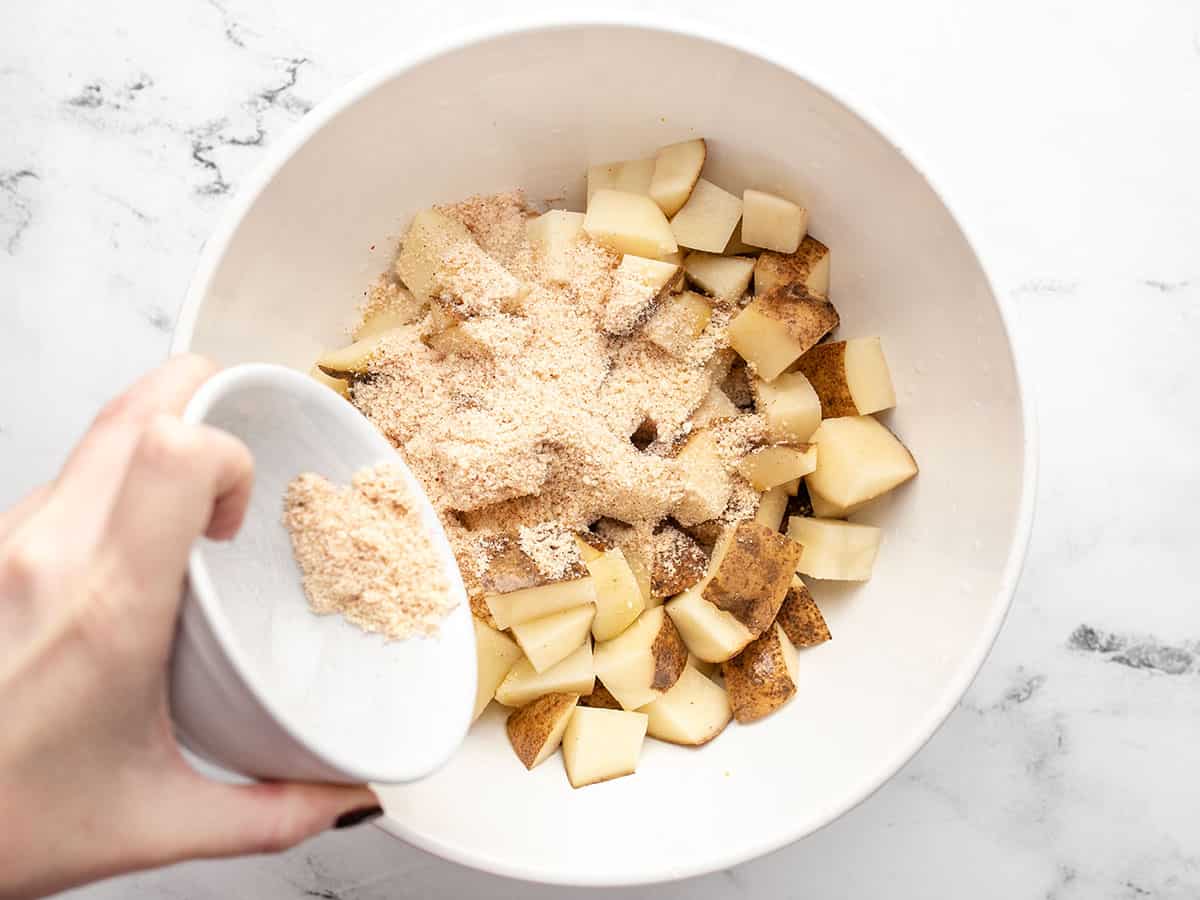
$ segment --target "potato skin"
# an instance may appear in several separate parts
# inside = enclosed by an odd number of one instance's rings
[[[538,698],[511,713],[506,721],[506,729],[512,748],[527,769],[531,769],[536,758],[557,720],[576,705],[580,695],[564,693],[551,693]]]
[[[737,656],[722,664],[722,673],[735,719],[740,723],[756,721],[779,709],[796,693],[796,687],[787,669],[783,649],[776,631],[773,627],[750,644]]]
[[[771,285],[793,282],[799,282],[807,286],[813,269],[829,252],[828,247],[810,235],[806,235],[796,252],[789,255],[771,251],[763,251],[758,258],[755,269],[755,292],[763,292]],[[764,284],[769,281],[770,285]]]
[[[651,540],[655,551],[650,575],[652,595],[657,598],[671,597],[696,584],[704,575],[708,565],[708,556],[696,541],[686,534],[667,525]]]
[[[793,339],[802,345],[805,351],[816,345],[824,336],[838,326],[840,318],[834,306],[827,299],[811,294],[800,282],[793,282],[777,287],[755,299],[754,304],[763,315],[782,324]]]
[[[663,614],[663,623],[651,646],[651,651],[655,664],[651,687],[664,692],[674,686],[686,666],[689,652],[671,617]]]
[[[703,597],[718,608],[731,614],[756,637],[766,631],[774,621],[793,578],[803,550],[800,544],[760,523],[746,519],[737,525],[727,552],[703,591]]]
[[[602,683],[597,681],[591,694],[580,697],[578,702],[580,706],[619,710],[623,709],[619,703]]]
[[[831,633],[808,588],[797,578],[788,590],[776,620],[796,648],[812,647],[831,640]]]
[[[798,359],[793,368],[806,376],[821,401],[822,418],[856,416],[860,414],[851,394],[845,372],[846,341],[831,341],[814,346]]]

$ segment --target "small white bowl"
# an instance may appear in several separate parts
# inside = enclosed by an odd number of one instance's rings
[[[255,482],[243,526],[232,542],[199,541],[190,558],[188,587],[171,664],[171,702],[177,734],[189,749],[229,770],[259,778],[314,781],[403,783],[425,777],[449,759],[468,729],[476,691],[474,635],[463,585],[446,536],[422,489],[388,441],[345,400],[306,375],[279,366],[247,364],[226,369],[204,384],[189,403],[183,418],[216,426],[243,440],[255,458]],[[299,473],[316,471],[336,484],[348,484],[356,470],[382,462],[395,463],[419,500],[426,530],[458,605],[441,624],[439,635],[392,642],[365,632],[336,615],[317,616],[310,612],[282,517],[285,488]]]
[[[650,155],[660,145],[698,135],[709,139],[708,178],[734,192],[753,185],[799,199],[809,209],[812,232],[833,248],[832,296],[843,316],[842,335],[882,335],[898,391],[899,407],[884,418],[911,447],[922,468],[917,480],[859,516],[885,529],[874,580],[862,587],[816,582],[813,589],[831,625],[834,641],[801,654],[801,692],[783,711],[750,727],[733,726],[699,751],[648,741],[636,775],[573,792],[556,757],[528,774],[506,744],[501,710],[486,713],[449,765],[425,782],[384,792],[386,829],[423,848],[463,864],[518,878],[577,885],[633,884],[685,877],[736,864],[807,835],[861,802],[911,758],[960,700],[996,638],[1015,587],[1031,525],[1035,466],[1032,416],[1024,398],[1003,307],[953,213],[917,167],[866,119],[796,71],[793,63],[729,45],[723,37],[656,25],[573,24],[487,32],[425,53],[404,52],[393,64],[361,78],[311,114],[276,149],[206,245],[174,342],[228,362],[262,358],[305,369],[321,349],[343,343],[351,307],[369,279],[387,265],[395,239],[413,213],[430,204],[524,185],[533,201],[566,195],[566,206],[581,209],[587,165]]]

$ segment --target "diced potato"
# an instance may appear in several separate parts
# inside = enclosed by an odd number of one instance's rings
[[[830,251],[826,245],[809,235],[803,239],[795,254],[785,255],[766,251],[758,257],[754,272],[754,289],[756,295],[764,294],[791,283],[798,282],[814,295],[828,298],[830,277]]]
[[[788,503],[789,496],[785,485],[779,485],[766,490],[761,496],[758,509],[754,520],[776,531],[780,529]]]
[[[751,450],[737,465],[737,470],[756,490],[764,491],[808,474],[817,468],[818,452],[816,444],[799,444],[791,446],[780,444]]]
[[[606,550],[612,549],[611,543],[593,532],[587,531],[574,537],[582,559],[584,563],[600,558]]]
[[[613,190],[599,190],[590,199],[583,227],[585,232],[593,238],[619,252],[654,259],[676,251],[678,246],[667,220],[655,203],[648,196]]]
[[[791,284],[757,297],[733,319],[728,330],[730,345],[754,368],[759,378],[771,382],[840,322],[837,311],[828,301],[808,293],[800,284]]]
[[[596,609],[593,604],[587,604],[512,626],[511,633],[536,672],[542,673],[568,656],[587,641]]]
[[[742,214],[742,200],[701,177],[696,183],[688,200],[671,219],[670,226],[678,245],[695,250],[722,253],[730,238]]]
[[[641,614],[645,604],[636,577],[620,549],[615,548],[605,552],[598,558],[585,563],[591,575],[595,590],[596,616],[591,625],[592,635],[599,641],[607,641],[622,633]]]
[[[583,645],[560,662],[541,673],[536,672],[529,660],[521,659],[512,668],[496,690],[495,699],[501,704],[511,707],[522,707],[541,696],[552,693],[569,693],[584,695],[591,693],[595,682],[591,642],[586,640]]]
[[[664,607],[676,626],[688,650],[699,659],[706,662],[722,662],[734,656],[754,639],[754,635],[740,622],[729,613],[719,609],[702,597],[703,582],[667,602]]]
[[[821,413],[824,418],[865,415],[895,407],[896,399],[893,384],[879,337],[822,343],[813,347],[798,359],[795,367],[806,376],[820,399]]]
[[[745,242],[742,237],[742,226],[740,220],[723,252],[723,255],[730,256],[736,255],[743,256],[756,256],[762,252],[762,248],[753,246]]]
[[[747,188],[743,194],[742,238],[746,243],[788,255],[796,252],[806,234],[808,214],[806,209],[779,196]]]
[[[697,183],[706,158],[706,144],[704,139],[695,139],[666,146],[658,150],[648,192],[667,217],[672,216],[684,206]]]
[[[858,581],[869,581],[880,543],[881,531],[878,527],[835,520],[794,516],[789,519],[788,536],[804,546],[804,551],[797,568],[798,573],[820,579]]]
[[[649,196],[651,180],[655,166],[655,159],[649,158],[596,165],[589,167],[587,174],[587,199],[589,206],[594,195],[597,191],[606,189]]]
[[[737,417],[741,412],[718,386],[714,385],[701,403],[692,414],[690,421],[694,428],[706,428],[717,422]]]
[[[614,275],[614,283],[606,302],[603,321],[604,330],[611,335],[620,336],[628,334],[645,321],[668,293],[679,272],[679,265],[625,254]]]
[[[444,255],[456,245],[465,242],[473,245],[475,241],[465,225],[434,209],[430,209],[417,213],[404,238],[395,266],[396,273],[418,301],[423,304],[430,301],[432,284],[436,272]]]
[[[506,729],[512,748],[525,767],[530,770],[542,762],[557,750],[580,696],[570,693],[555,693],[542,696],[510,714],[507,720]]]
[[[309,375],[321,384],[331,389],[343,397],[349,398],[349,382],[339,378],[335,378],[322,371],[318,366],[314,365],[309,371]]]
[[[627,548],[622,551],[625,555],[626,561],[635,577],[646,609],[652,608],[661,605],[662,599],[654,596],[652,591],[651,584],[650,568],[643,551],[635,548]]]
[[[601,682],[597,681],[591,694],[582,696],[579,701],[579,705],[598,708],[621,710],[621,705]]]
[[[732,719],[732,711],[728,697],[723,689],[697,670],[689,667],[685,669],[674,686],[663,695],[641,709],[648,717],[647,733],[656,739],[688,746],[698,746],[706,743],[718,735]]]
[[[919,470],[912,455],[891,431],[870,416],[825,419],[811,438],[818,446],[817,466],[807,479],[809,486],[824,498],[841,507],[850,507],[878,497],[915,476]]]
[[[703,578],[709,565],[709,557],[692,537],[666,524],[652,537],[651,591],[658,600],[678,594],[695,584]]]
[[[732,482],[726,470],[714,436],[708,431],[695,431],[689,438],[675,458],[683,483],[683,498],[674,510],[674,516],[682,525],[689,526],[717,518],[724,512],[733,490]]]
[[[467,321],[427,335],[423,341],[432,349],[447,356],[455,356],[476,359],[487,359],[492,357],[493,353],[492,349],[478,334],[472,327],[472,321]]]
[[[736,303],[748,289],[755,265],[752,259],[734,256],[725,256],[693,250],[684,260],[684,269],[688,280],[705,293],[722,303]]]
[[[486,601],[498,628],[503,629],[577,606],[595,602],[596,596],[595,584],[589,576],[570,580],[551,583],[501,594],[487,595]]]
[[[757,637],[773,622],[785,596],[804,549],[790,538],[755,521],[746,520],[739,523],[714,551],[709,574],[703,583],[702,598],[718,609],[729,613],[746,628],[752,637]],[[692,648],[701,659],[708,657]]]
[[[722,673],[734,717],[740,723],[752,722],[776,711],[795,695],[797,688],[797,653],[783,629],[776,624],[742,651],[738,656],[723,664]]]
[[[705,661],[700,659],[689,652],[687,666],[695,670],[706,677],[710,678],[719,675],[719,664]]]
[[[804,374],[797,372],[785,372],[769,382],[754,379],[751,383],[755,398],[756,410],[766,418],[771,439],[777,441],[807,442],[820,424],[822,412],[821,402],[817,393]]]
[[[845,519],[871,501],[866,501],[848,506],[841,506],[829,500],[809,486],[807,490],[811,507],[811,515],[821,518]]]
[[[562,741],[564,764],[570,783],[577,788],[631,774],[635,772],[647,729],[648,718],[644,713],[577,706],[573,712]]]
[[[345,347],[322,354],[316,361],[316,367],[329,376],[346,380],[353,376],[367,372],[379,353],[393,338],[405,334],[413,326],[403,326],[364,338]]]
[[[493,698],[499,685],[522,655],[521,651],[515,642],[506,635],[492,628],[478,618],[473,616],[477,658],[477,692],[472,721],[477,719]]]
[[[663,301],[658,310],[645,325],[644,334],[650,341],[675,356],[684,357],[694,341],[701,335],[711,319],[712,309],[703,297],[691,291],[685,291],[679,294],[670,296]]]
[[[633,573],[643,600],[645,608],[661,605],[659,600],[652,596],[649,556],[649,549],[643,545],[638,532],[630,525],[611,519],[605,518],[596,523],[595,528],[599,538],[607,542],[607,549],[619,547],[630,569]]]
[[[636,709],[651,702],[675,684],[686,664],[688,651],[674,624],[661,606],[645,611],[634,624],[612,640],[597,643],[594,652],[594,666],[597,677],[625,709]]]
[[[550,210],[542,215],[528,221],[526,225],[528,239],[538,250],[546,276],[552,281],[564,283],[570,278],[570,251],[581,233],[585,217],[583,213],[561,210]]]
[[[416,299],[406,288],[395,286],[391,293],[391,301],[388,305],[374,310],[367,314],[355,329],[353,335],[356,341],[414,322],[422,315],[426,306]]]
[[[805,648],[818,645],[831,639],[830,631],[808,588],[799,577],[794,577],[776,620],[796,648]]]

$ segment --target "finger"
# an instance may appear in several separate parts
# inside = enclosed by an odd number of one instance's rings
[[[162,590],[177,591],[192,543],[203,533],[220,538],[231,536],[240,525],[250,494],[253,476],[253,461],[245,445],[226,433],[208,426],[185,424],[170,416],[158,416],[145,427],[129,465],[100,548],[100,554],[114,559],[139,588],[138,594],[158,600]]]
[[[13,534],[41,508],[50,492],[50,485],[44,484],[35,488],[7,510],[0,511],[0,544]]]
[[[165,364],[144,376],[127,391],[109,403],[100,413],[65,463],[41,516],[53,532],[69,527],[74,547],[86,552],[94,547],[105,525],[143,427],[158,414],[179,415],[199,386],[218,369],[213,362],[192,353],[171,358]]]

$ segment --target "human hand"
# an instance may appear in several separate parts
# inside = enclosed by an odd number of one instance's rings
[[[204,778],[187,764],[173,736],[168,707],[167,672],[189,550],[196,538],[230,539],[241,525],[253,477],[249,451],[232,436],[205,426],[183,424],[178,417],[190,396],[216,368],[201,357],[180,355],[152,373],[102,411],[52,484],[41,487],[0,516],[0,695],[5,713],[0,742],[0,897],[35,896],[118,873],[189,858],[280,851],[334,825],[353,824],[378,813],[378,800],[367,787],[284,783],[229,785]]]

